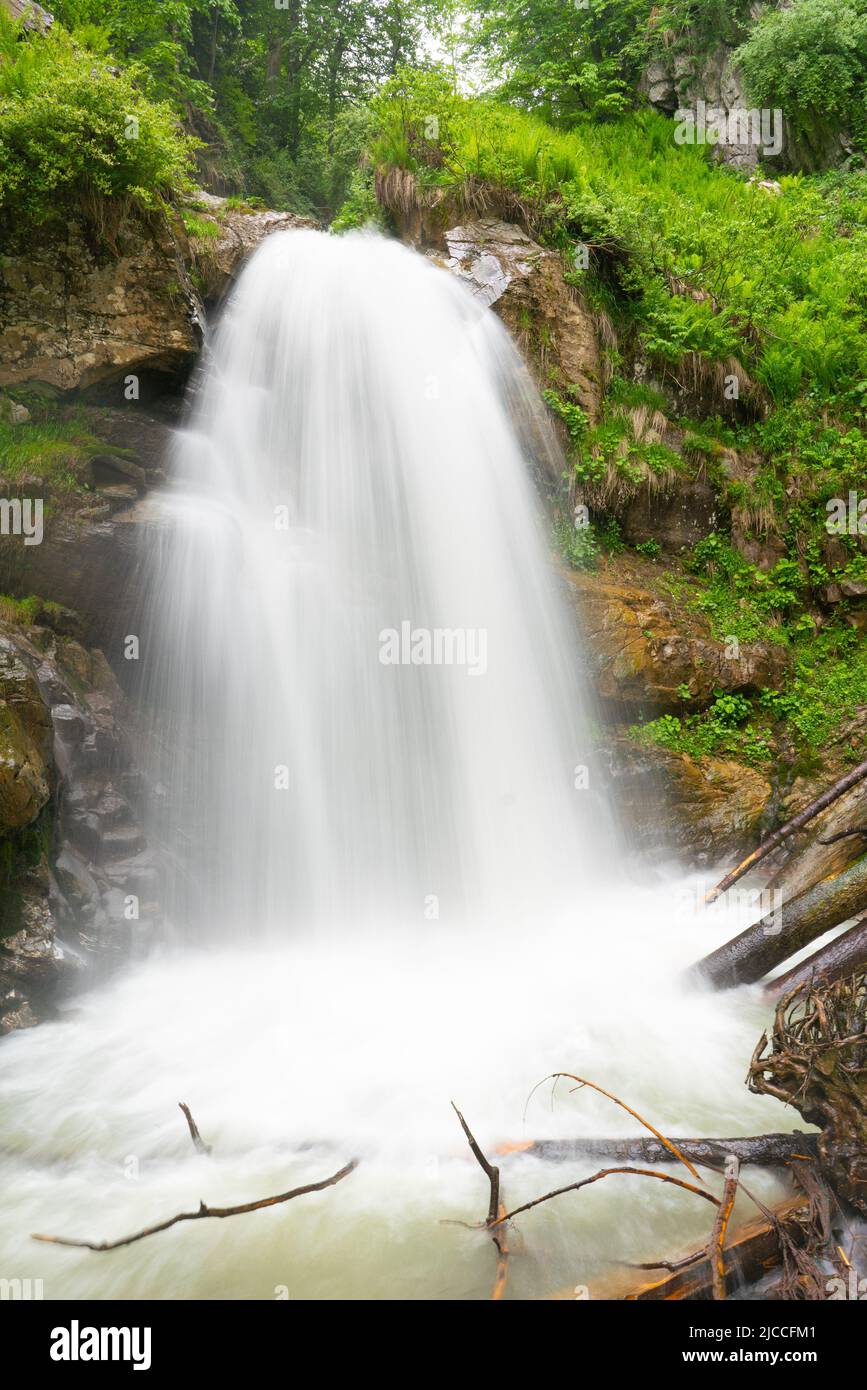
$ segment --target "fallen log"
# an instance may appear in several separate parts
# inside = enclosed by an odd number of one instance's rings
[[[719,884],[706,895],[705,902],[710,904],[766,857],[785,840],[817,816],[853,786],[867,776],[867,760],[865,760],[805,808],[789,822],[766,838],[760,845],[721,880]]]
[[[683,1156],[698,1164],[722,1170],[728,1156],[735,1156],[743,1166],[785,1166],[795,1160],[816,1157],[816,1135],[797,1132],[791,1134],[775,1133],[752,1137],[722,1138],[672,1138],[672,1142]],[[564,1140],[544,1140],[500,1145],[496,1151],[498,1157],[507,1158],[519,1154],[526,1154],[553,1162],[610,1159],[616,1162],[648,1164],[673,1162],[672,1153],[655,1138],[639,1136],[631,1138],[587,1138]]]
[[[831,983],[867,966],[867,914],[863,914],[854,925],[831,942],[782,975],[768,982],[764,991],[771,997],[778,997],[787,992],[805,985],[822,985]]]
[[[867,908],[867,855],[833,879],[818,884],[763,918],[695,964],[689,973],[721,989],[759,981],[772,969],[828,931]]]
[[[633,1270],[618,1272],[596,1282],[591,1286],[590,1297],[595,1300],[641,1301],[660,1300],[712,1300],[714,1283],[713,1259],[707,1248],[697,1247],[679,1259],[660,1263],[663,1274],[638,1274]],[[790,1200],[773,1210],[773,1220],[758,1218],[737,1229],[723,1253],[726,1283],[731,1290],[751,1285],[780,1264],[782,1259],[780,1231],[796,1240],[801,1232],[801,1220],[807,1215],[809,1202],[803,1196]],[[575,1299],[574,1291],[564,1291],[554,1297]]]

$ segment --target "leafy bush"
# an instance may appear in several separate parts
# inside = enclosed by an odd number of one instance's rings
[[[867,140],[867,0],[797,0],[792,8],[767,10],[733,58],[743,70],[751,100],[763,107],[781,107],[789,118],[805,133],[819,125],[846,122],[864,146]]]
[[[19,27],[0,12],[0,214],[25,222],[42,222],[54,214],[63,215],[64,206],[74,199],[84,206],[101,198],[128,197],[151,209],[173,189],[187,185],[191,151],[169,107],[149,101],[139,91],[128,74],[111,68],[104,60],[85,50],[57,25],[47,35],[22,35]]]

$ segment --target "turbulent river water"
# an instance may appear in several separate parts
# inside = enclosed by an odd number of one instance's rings
[[[459,280],[383,237],[292,232],[272,235],[244,269],[212,343],[144,560],[140,709],[153,841],[163,851],[168,932],[146,959],[65,1006],[59,1019],[7,1040],[0,1051],[0,1276],[42,1278],[45,1297],[468,1298],[489,1296],[493,1269],[490,1239],[462,1225],[484,1217],[488,1193],[448,1102],[458,1103],[485,1149],[538,1137],[637,1133],[635,1122],[593,1092],[531,1087],[555,1069],[578,1073],[616,1093],[667,1133],[736,1135],[792,1126],[782,1106],[747,1094],[743,1074],[768,1012],[754,990],[713,996],[682,985],[683,968],[734,931],[730,914],[699,914],[697,885],[634,861],[593,760],[593,707],[585,689],[583,649],[552,566],[529,472],[557,458],[534,392],[504,329]],[[708,1230],[708,1204],[650,1180],[616,1177],[527,1213],[516,1232],[509,1293],[527,1298],[582,1287],[620,1259],[650,1259]],[[35,1244],[31,1231],[109,1240],[184,1209],[241,1203],[327,1176],[356,1156],[360,1166],[338,1186],[263,1212],[184,1225],[108,1255]],[[504,1157],[503,1194],[510,1207],[599,1166]],[[188,1102],[213,1153],[196,1155],[176,1104]],[[767,1198],[775,1180],[757,1173],[750,1186]]]

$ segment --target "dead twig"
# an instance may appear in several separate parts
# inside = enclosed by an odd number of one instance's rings
[[[612,1101],[636,1119],[672,1153],[682,1162],[695,1178],[700,1178],[697,1170],[672,1141],[667,1138],[638,1113],[616,1096],[595,1083],[566,1072],[557,1072],[543,1078],[530,1093],[527,1104],[536,1090],[548,1080],[556,1081],[561,1078],[574,1080],[577,1084],[573,1090],[589,1087]]]
[[[867,836],[867,825],[843,830],[836,833],[826,838],[819,838],[818,843],[824,846],[832,845],[846,838],[859,836],[863,837]]]
[[[192,1141],[198,1153],[208,1156],[212,1151],[212,1147],[204,1142],[201,1136],[195,1121],[189,1107],[183,1102],[179,1102],[179,1107],[185,1116],[189,1129]]]
[[[726,1300],[724,1247],[727,1229],[736,1198],[739,1175],[739,1162],[736,1156],[731,1155],[726,1159],[724,1192],[717,1213],[708,1253],[711,1264],[713,1299],[719,1301]]]
[[[293,1189],[283,1193],[236,1206],[220,1208],[210,1207],[201,1202],[197,1211],[179,1213],[164,1221],[146,1228],[131,1235],[114,1241],[99,1242],[34,1233],[31,1238],[38,1241],[103,1252],[126,1246],[170,1228],[181,1222],[207,1218],[224,1218],[243,1214],[284,1203],[304,1195],[331,1187],[349,1175],[358,1165],[359,1160],[353,1159],[336,1173],[325,1179]]]
[[[704,1198],[716,1206],[720,1206],[720,1200],[708,1191],[669,1174],[632,1167],[621,1166],[604,1169],[589,1177],[547,1193],[497,1218],[493,1225],[512,1220],[516,1216],[552,1199],[572,1191],[577,1191],[610,1175],[621,1174],[643,1176],[674,1185]]]
[[[491,1238],[497,1251],[497,1267],[491,1301],[501,1301],[508,1277],[509,1251],[505,1209],[500,1200],[500,1169],[489,1162],[479,1146],[462,1113],[452,1100],[452,1105],[473,1154],[489,1181],[490,1191],[488,1213],[484,1228],[492,1231]]]

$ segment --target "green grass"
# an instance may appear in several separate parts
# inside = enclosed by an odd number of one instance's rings
[[[204,217],[200,217],[185,210],[182,214],[183,224],[188,237],[199,240],[216,240],[220,234],[220,228],[217,222]]]
[[[0,593],[0,621],[17,626],[31,626],[46,618],[59,618],[64,611],[61,605],[34,595],[30,595],[19,599]]]
[[[70,420],[45,420],[12,425],[0,421],[0,478],[16,484],[28,476],[38,476],[62,491],[76,491],[82,488],[80,465],[94,455],[105,450],[105,446],[75,415]]]

